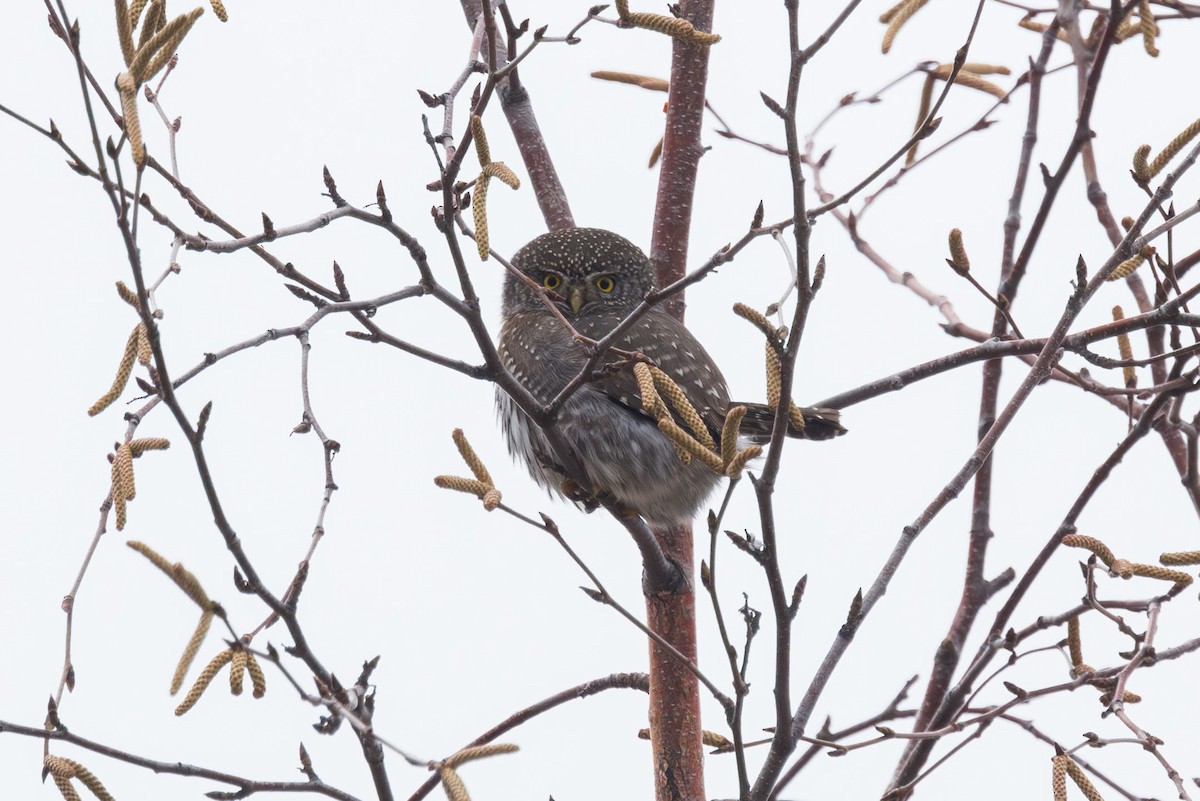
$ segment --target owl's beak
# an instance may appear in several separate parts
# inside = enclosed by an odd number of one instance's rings
[[[574,313],[578,314],[585,302],[585,288],[581,286],[573,286],[570,291],[569,297],[569,301]]]

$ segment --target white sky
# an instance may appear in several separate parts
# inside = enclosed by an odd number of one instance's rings
[[[377,730],[423,759],[443,757],[519,708],[590,678],[646,668],[641,634],[576,589],[587,581],[545,535],[431,484],[435,473],[463,473],[449,431],[462,426],[515,509],[548,512],[621,602],[640,611],[640,564],[626,534],[600,515],[587,517],[544,496],[508,459],[493,418],[490,386],[342,336],[353,324],[328,317],[312,335],[312,400],[323,428],[340,443],[336,493],[300,608],[314,650],[346,682],[378,653]],[[162,102],[184,121],[178,142],[181,177],[226,218],[253,232],[263,211],[282,227],[329,210],[320,171],[328,164],[344,197],[363,207],[382,178],[396,220],[425,244],[438,277],[452,284],[451,266],[428,214],[436,170],[422,136],[417,88],[439,94],[457,77],[468,55],[469,35],[457,3],[230,2],[228,25],[206,13],[189,36]],[[64,616],[58,608],[91,539],[110,478],[104,455],[125,430],[119,403],[94,420],[83,412],[107,388],[134,317],[111,287],[130,276],[107,200],[95,184],[73,174],[51,143],[7,118],[0,119],[0,252],[11,299],[0,321],[8,377],[0,414],[8,423],[1,467],[7,546],[0,560],[0,719],[37,725],[61,671]],[[191,569],[244,632],[262,620],[262,606],[231,586],[231,567],[172,419],[158,408],[138,434],[172,438],[175,448],[142,458],[128,528],[105,535],[79,594],[73,647],[78,685],[61,710],[73,732],[154,759],[179,760],[262,779],[298,780],[296,746],[304,741],[322,778],[366,799],[370,780],[348,729],[329,739],[308,728],[317,716],[269,669],[267,699],[231,698],[219,679],[192,712],[177,720],[165,688],[197,614],[189,601],[121,542],[138,538]],[[797,697],[830,644],[854,593],[871,582],[898,537],[974,449],[980,369],[976,365],[847,410],[848,435],[831,444],[795,446],[782,474],[778,504],[787,577],[810,576],[797,626],[793,681]],[[589,79],[598,68],[666,76],[670,46],[661,36],[591,24],[579,46],[542,45],[521,69],[580,224],[612,228],[648,248],[657,173],[644,167],[661,127],[662,96]],[[180,393],[191,414],[214,400],[207,447],[228,514],[260,571],[280,592],[307,548],[324,481],[317,438],[288,435],[300,418],[298,343],[280,340],[226,360]],[[914,173],[863,216],[860,230],[889,261],[949,296],[966,323],[987,328],[989,306],[944,266],[946,231],[962,227],[976,276],[993,287],[1027,99],[1023,90],[996,123]],[[796,399],[810,402],[970,345],[944,335],[939,314],[855,254],[835,221],[822,220],[813,241],[830,265],[802,347]],[[1053,383],[1035,393],[997,449],[990,575],[1029,564],[1096,467],[1126,433],[1124,416],[1076,389]],[[842,726],[876,713],[914,672],[924,675],[957,605],[970,509],[968,492],[925,531],[827,689],[812,728],[828,713]],[[463,770],[476,798],[647,798],[651,788],[643,695],[616,690],[544,715],[505,738],[523,751]],[[1113,51],[1094,118],[1099,164],[1115,214],[1137,214],[1144,201],[1128,176],[1129,155],[1144,141],[1160,147],[1196,117],[1197,37],[1177,23],[1165,23],[1156,62],[1133,40]],[[168,361],[177,375],[216,350],[310,314],[254,256],[187,253],[158,294]],[[849,91],[870,92],[922,60],[949,61],[965,36],[974,4],[935,1],[912,20],[886,58],[879,54],[881,2],[867,3],[808,70],[802,92],[804,130]],[[1079,525],[1132,560],[1195,547],[1196,519],[1159,441],[1151,436],[1126,459]],[[757,91],[783,98],[787,23],[780,3],[718,4],[709,98],[740,133],[780,143],[782,134]],[[785,287],[787,267],[776,244],[763,239],[689,294],[689,323],[723,368],[736,397],[762,396],[760,336],[728,311],[734,300],[764,308]],[[72,60],[46,28],[42,3],[20,0],[0,10],[0,101],[44,125],[51,116],[80,154],[90,153]],[[788,216],[787,172],[781,159],[716,136],[708,122],[691,249],[693,266],[744,231],[760,198],[770,221]],[[1077,253],[1096,267],[1111,253],[1075,167],[1014,311],[1027,336],[1045,335],[1067,301]],[[926,797],[1048,797],[1051,748],[1000,722],[925,784]],[[326,284],[336,258],[356,299],[416,283],[407,255],[377,229],[343,220],[318,233],[275,243],[271,251]],[[912,77],[878,105],[849,110],[823,131],[817,150],[836,147],[825,178],[839,191],[870,171],[912,128],[920,80]],[[1148,699],[1131,711],[1186,778],[1199,773],[1194,670],[1179,661],[1136,674],[1131,687]],[[897,743],[815,762],[787,798],[872,797],[886,787]],[[383,309],[377,320],[393,334],[475,363],[467,330],[429,298]],[[95,771],[118,799],[197,796],[228,786],[149,774],[71,747],[54,748]],[[1017,710],[1069,747],[1087,730],[1125,737],[1088,688]],[[971,58],[1022,70],[1041,38],[1016,27],[1019,11],[989,3]],[[508,255],[544,228],[529,187],[491,191],[492,246]],[[1013,623],[1068,609],[1081,595],[1077,553],[1056,555]],[[8,798],[56,797],[53,785],[39,786],[41,742],[0,736],[0,771]],[[1072,73],[1047,78],[1037,160],[1056,165],[1074,124]],[[1084,754],[1139,795],[1174,795],[1160,768],[1134,744]],[[104,86],[121,69],[110,4],[77,2],[86,56]],[[721,545],[721,594],[728,615],[742,602],[770,611],[764,583],[749,559]],[[772,723],[770,614],[754,649],[746,736]],[[584,15],[589,3],[514,0],[514,14],[560,35]],[[1165,608],[1159,645],[1195,638],[1200,621],[1192,589]],[[935,144],[977,120],[992,98],[963,89],[951,94]],[[1053,652],[1031,657],[1004,678],[1029,688],[1067,680],[1065,661]],[[1089,662],[1110,667],[1127,646],[1092,616],[1084,623]],[[702,665],[717,682],[728,681],[706,597],[700,599]],[[144,219],[140,247],[151,276],[169,263],[171,236]],[[496,105],[486,117],[493,155],[525,175]],[[473,266],[487,321],[497,328],[500,267]],[[733,759],[717,755],[706,763],[710,798],[737,792]],[[1134,305],[1123,286],[1111,285],[1083,314],[1076,329],[1106,321],[1112,304]],[[190,231],[203,228],[165,185],[150,179],[144,189]],[[427,775],[388,754],[394,792],[405,798]],[[727,518],[728,528],[758,530],[747,485]],[[141,103],[150,151],[165,159],[167,137],[152,108]],[[804,2],[804,40],[816,36],[833,10]],[[1111,587],[1109,597],[1149,596],[1149,583]],[[720,706],[706,700],[706,727],[724,730]],[[1186,224],[1176,236],[1177,254],[1197,247]],[[1005,393],[1026,374],[1023,364],[1008,363]],[[199,656],[201,664],[222,648],[216,628]],[[1027,195],[1026,223],[1041,192],[1036,172]],[[1177,199],[1182,207],[1196,194],[1193,174]],[[998,682],[980,701],[1006,700]]]

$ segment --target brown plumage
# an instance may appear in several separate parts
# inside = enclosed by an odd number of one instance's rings
[[[652,417],[643,410],[637,384],[630,368],[625,366],[581,387],[563,406],[557,423],[587,474],[584,490],[594,495],[606,492],[654,524],[671,525],[692,519],[720,478],[697,460],[684,465]],[[514,255],[513,266],[556,295],[558,308],[580,334],[598,340],[613,330],[654,287],[654,273],[645,255],[629,241],[606,230],[579,228],[539,236]],[[499,351],[507,369],[542,403],[549,403],[577,375],[588,355],[528,285],[511,275],[506,277]],[[684,390],[714,438],[718,440],[730,402],[725,381],[714,361],[686,327],[658,306],[644,314],[616,343],[617,349],[642,352]],[[501,389],[497,391],[497,408],[512,454],[524,462],[535,479],[549,490],[562,494],[563,480],[545,436]],[[789,431],[790,435],[824,440],[844,432],[835,409],[805,409],[805,432]],[[768,439],[775,412],[760,404],[743,404],[749,407],[740,432],[756,442]]]

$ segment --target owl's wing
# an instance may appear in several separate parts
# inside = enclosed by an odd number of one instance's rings
[[[640,352],[649,358],[679,385],[698,412],[712,436],[719,441],[729,400],[727,387],[722,374],[708,353],[683,324],[665,312],[655,309],[643,316],[617,344],[620,349]],[[623,366],[592,382],[592,386],[617,403],[638,414],[649,416],[643,408],[637,382],[631,366]],[[580,333],[596,339],[601,338],[620,322],[620,318],[602,319],[598,314],[595,319],[580,323]],[[677,418],[677,422],[686,429],[683,421]]]

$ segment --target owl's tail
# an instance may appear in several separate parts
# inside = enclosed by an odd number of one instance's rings
[[[800,407],[805,426],[802,431],[789,423],[786,436],[814,440],[828,440],[846,433],[847,429],[840,424],[840,410],[820,407]],[[764,444],[769,441],[776,411],[765,404],[753,403],[731,403],[729,407],[738,406],[745,406],[747,410],[741,425],[741,434],[757,444]]]

